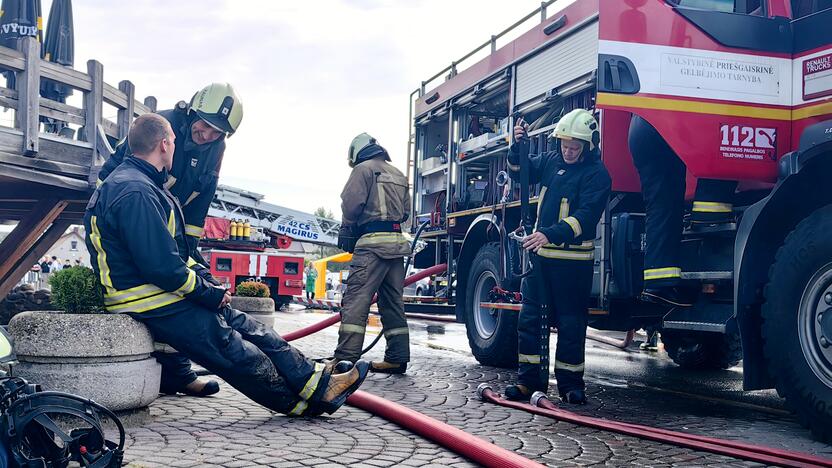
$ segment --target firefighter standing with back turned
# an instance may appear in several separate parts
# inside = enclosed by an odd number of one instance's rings
[[[410,201],[407,179],[400,171],[387,162],[390,158],[386,150],[370,135],[363,133],[353,139],[348,152],[349,165],[354,168],[342,192],[342,223],[338,244],[341,249],[354,254],[351,262],[346,291],[343,298],[338,344],[334,354],[336,360],[356,361],[360,357],[370,305],[374,294],[378,293],[378,305],[383,325],[383,333],[387,343],[384,361],[371,363],[371,372],[403,374],[410,359],[408,329],[403,306],[404,257],[410,254],[410,248],[401,231],[401,223],[408,220]]]
[[[182,207],[190,268],[214,285],[221,285],[209,272],[207,263],[198,252],[197,247],[203,232],[204,222],[217,188],[219,172],[225,149],[225,140],[237,131],[243,116],[243,104],[229,83],[212,83],[196,93],[188,104],[181,100],[174,109],[164,110],[158,113],[170,123],[176,137],[177,143],[172,166],[165,185]],[[181,353],[155,352],[155,356],[162,366],[161,392],[169,394],[182,393],[193,396],[207,396],[219,392],[219,384],[215,381],[202,381],[191,369],[190,359]],[[123,140],[103,166],[99,174],[99,185],[132,153],[128,142]]]
[[[506,397],[512,400],[527,400],[536,391],[547,392],[549,372],[549,328],[554,325],[559,329],[555,359],[555,374],[560,397],[568,403],[582,404],[586,402],[583,379],[587,312],[593,275],[594,241],[597,225],[610,193],[611,179],[600,159],[598,123],[591,113],[582,109],[576,109],[561,117],[551,137],[557,140],[555,151],[530,156],[530,183],[541,183],[535,232],[524,239],[523,247],[540,257],[532,274],[543,277],[524,278],[522,282],[523,301],[518,324],[518,383],[506,388]],[[528,127],[521,118],[514,130],[516,142],[508,156],[509,170],[519,172],[518,162],[523,151],[529,153]]]

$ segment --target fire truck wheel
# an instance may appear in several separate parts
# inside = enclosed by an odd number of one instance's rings
[[[802,423],[811,429],[815,436],[827,442],[832,442],[832,236],[832,204],[816,211],[804,220],[788,235],[769,272],[769,283],[765,289],[766,302],[762,306],[764,351],[777,391],[797,414]]]
[[[500,251],[498,243],[492,242],[482,246],[471,264],[466,291],[466,328],[470,347],[474,356],[481,364],[498,367],[512,368],[517,366],[517,312],[509,311],[499,311],[481,306],[482,303],[490,302],[489,294],[494,287],[500,285]]]
[[[660,335],[666,351],[671,359],[682,368],[702,370],[727,369],[738,364],[742,358],[742,351],[740,335],[736,332],[726,334],[687,332],[676,330],[663,330]]]

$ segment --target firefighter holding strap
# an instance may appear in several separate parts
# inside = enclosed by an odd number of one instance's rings
[[[205,261],[196,249],[203,232],[204,221],[217,188],[218,177],[225,149],[225,139],[237,132],[243,116],[243,105],[230,83],[212,83],[195,94],[189,104],[182,100],[172,109],[158,112],[170,123],[176,137],[177,143],[172,166],[165,185],[181,205],[185,221],[185,231],[191,268],[199,275],[216,285],[221,284],[210,275]],[[207,396],[219,392],[219,384],[215,381],[202,382],[191,369],[189,358],[179,353],[156,352],[155,356],[162,366],[161,392],[171,394],[179,392],[194,396]],[[99,174],[99,185],[131,154],[130,146],[123,140],[103,166]]]
[[[354,253],[347,282],[347,289],[343,297],[338,345],[335,351],[335,359],[355,362],[360,357],[370,305],[374,294],[378,293],[378,304],[383,324],[383,333],[387,344],[384,361],[371,363],[371,372],[404,374],[410,357],[408,329],[403,306],[404,257],[410,254],[410,247],[401,232],[401,223],[408,220],[410,201],[407,179],[400,171],[387,162],[390,158],[386,150],[367,134],[363,133],[353,139],[348,152],[349,164],[353,169],[342,193],[342,226],[339,235],[339,249]]]
[[[111,173],[92,195],[85,214],[86,241],[94,270],[104,290],[105,308],[112,313],[124,313],[145,324],[156,340],[173,346],[256,402],[272,410],[289,415],[307,415],[336,411],[358,387],[367,375],[369,363],[361,360],[346,372],[335,374],[305,357],[271,329],[243,313],[229,308],[230,296],[224,289],[213,285],[186,265],[188,257],[181,209],[164,184],[175,153],[175,136],[167,120],[155,114],[145,114],[135,120],[128,135],[133,154]]]
[[[586,110],[576,109],[561,117],[551,137],[557,139],[557,150],[530,156],[530,183],[541,183],[535,232],[524,239],[523,247],[540,257],[533,274],[543,277],[522,279],[523,300],[518,325],[518,383],[506,388],[506,396],[513,400],[528,400],[534,391],[548,391],[549,357],[548,343],[550,326],[556,326],[558,330],[555,371],[560,396],[566,402],[580,404],[586,403],[583,378],[587,313],[593,275],[594,242],[596,226],[605,207],[611,189],[611,178],[601,161],[598,147],[600,136],[596,119]],[[510,171],[518,172],[521,152],[529,152],[528,126],[521,119],[514,129],[516,142],[508,156]]]

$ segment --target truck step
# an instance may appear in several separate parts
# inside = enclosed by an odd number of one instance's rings
[[[733,271],[694,271],[692,272],[681,272],[681,279],[694,280],[729,280],[733,279]]]
[[[725,333],[729,321],[733,316],[733,306],[730,304],[720,304],[704,302],[700,302],[689,308],[677,308],[673,309],[666,314],[662,321],[663,328],[670,329],[696,331],[720,333]]]
[[[721,234],[731,234],[737,230],[737,222],[729,222],[727,223],[705,224],[692,224],[684,229],[684,235],[688,235]]]

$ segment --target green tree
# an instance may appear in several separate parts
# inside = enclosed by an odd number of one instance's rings
[[[315,216],[330,219],[335,219],[332,211],[324,207],[318,207],[313,213]]]

